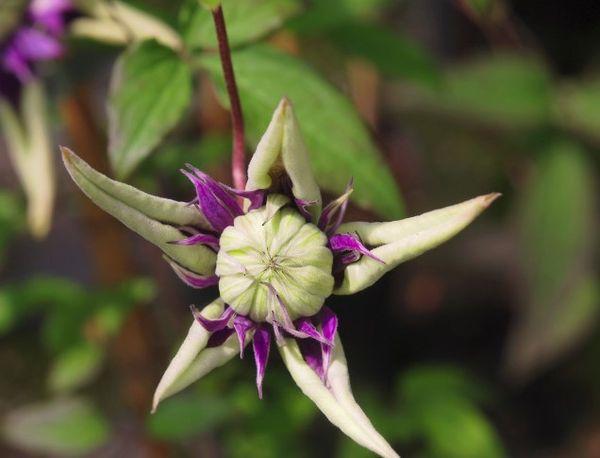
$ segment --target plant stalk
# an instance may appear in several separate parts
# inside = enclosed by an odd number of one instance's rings
[[[243,114],[234,72],[226,27],[222,7],[218,6],[212,13],[215,26],[221,63],[227,90],[230,102],[230,109],[232,124],[233,141],[232,156],[232,170],[233,182],[236,189],[241,190],[245,188],[246,180],[245,147],[245,140]]]

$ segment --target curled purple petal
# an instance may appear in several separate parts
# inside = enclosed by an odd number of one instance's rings
[[[355,252],[369,257],[381,263],[385,262],[370,252],[362,243],[356,235],[348,233],[344,233],[342,234],[338,234],[332,235],[329,239],[329,247],[334,253],[339,252]]]
[[[313,324],[310,318],[304,317],[299,319],[295,321],[297,331],[301,334],[301,338],[311,338],[317,341],[326,345],[332,346],[334,344],[322,335]]]
[[[217,252],[219,249],[219,238],[214,235],[210,234],[199,233],[190,236],[181,240],[169,242],[173,244],[188,246],[200,244],[208,246]]]
[[[234,330],[230,328],[224,328],[211,334],[207,343],[207,348],[211,348],[219,346],[223,344],[234,332]]]
[[[227,327],[230,320],[234,313],[233,309],[230,307],[226,307],[220,317],[216,319],[209,319],[203,316],[199,310],[193,305],[191,305],[190,308],[194,317],[206,330],[210,332],[214,332],[219,331]]]
[[[230,187],[218,182],[207,174],[187,163],[186,165],[198,179],[204,182],[209,188],[211,193],[213,193],[216,198],[236,216],[243,214],[243,212],[237,201],[235,194]]]
[[[262,385],[268,360],[270,347],[270,338],[268,328],[264,325],[260,325],[256,330],[254,335],[253,344],[254,355],[256,367],[256,381],[259,398],[262,399]]]
[[[197,205],[215,231],[221,232],[228,226],[232,225],[235,217],[244,214],[235,197],[228,188],[189,164],[188,166],[192,172],[183,169],[182,172],[193,184],[196,190],[197,196]]]
[[[240,358],[243,358],[243,353],[245,348],[246,342],[246,338],[248,331],[255,327],[255,323],[247,317],[241,315],[237,315],[233,321],[233,327],[237,335],[240,347]]]
[[[353,191],[353,179],[350,179],[344,193],[339,197],[327,205],[322,212],[318,222],[318,227],[324,232],[329,235],[334,234],[341,224],[345,215],[350,195]]]
[[[215,275],[210,275],[206,276],[195,273],[181,266],[174,261],[169,258],[165,256],[165,258],[176,274],[183,282],[192,287],[198,289],[204,288],[218,284],[219,278]]]
[[[262,207],[264,204],[266,199],[267,193],[265,190],[241,191],[228,187],[229,190],[236,195],[247,199],[250,201],[250,205],[248,211],[256,209]]]

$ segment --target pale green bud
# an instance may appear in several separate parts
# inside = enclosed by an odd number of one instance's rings
[[[288,200],[285,196],[274,194],[269,196],[266,205],[236,218],[233,225],[226,228],[222,233],[215,274],[220,277],[219,286],[221,297],[238,313],[249,317],[256,322],[273,321],[284,322],[289,321],[285,313],[292,319],[304,316],[311,316],[318,312],[332,291],[334,282],[332,271],[333,255],[327,247],[327,237],[315,225],[308,223],[294,208],[282,207]]]
[[[271,121],[259,143],[248,167],[248,175],[247,190],[266,189],[278,188],[281,175],[287,174],[292,184],[292,192],[295,199],[304,203],[311,204],[308,208],[315,222],[321,210],[321,195],[310,165],[309,155],[301,135],[300,129],[290,101],[284,98],[280,102],[275,111]]]

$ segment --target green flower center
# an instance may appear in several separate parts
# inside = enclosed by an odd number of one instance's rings
[[[217,257],[216,273],[219,277],[219,288],[222,299],[239,314],[248,316],[256,322],[273,321],[284,322],[286,312],[292,320],[304,316],[312,316],[320,310],[325,300],[332,292],[334,281],[331,273],[333,257],[327,246],[327,236],[313,224],[309,223],[294,209],[284,206],[289,200],[284,196],[275,194],[269,196],[265,206],[235,218],[234,225],[226,228],[220,237],[220,250]]]

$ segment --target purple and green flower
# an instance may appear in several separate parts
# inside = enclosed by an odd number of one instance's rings
[[[308,157],[291,104],[285,98],[279,105],[249,164],[247,185],[244,190],[232,189],[190,165],[183,172],[195,187],[196,197],[190,202],[179,202],[149,195],[98,173],[68,149],[62,148],[65,165],[74,181],[95,203],[162,250],[166,260],[185,283],[195,289],[218,285],[219,298],[201,309],[192,306],[193,322],[187,336],[163,376],[156,390],[153,407],[238,355],[242,358],[249,345],[255,362],[258,394],[262,398],[267,364],[274,343],[295,382],[333,424],[358,443],[383,457],[399,456],[377,431],[355,400],[350,387],[347,364],[339,334],[338,317],[324,302],[331,295],[349,295],[367,288],[396,266],[446,241],[464,228],[497,198],[498,194],[484,195],[459,204],[395,222],[342,222],[353,186],[351,181],[342,196],[323,207],[320,191],[313,176]]]

